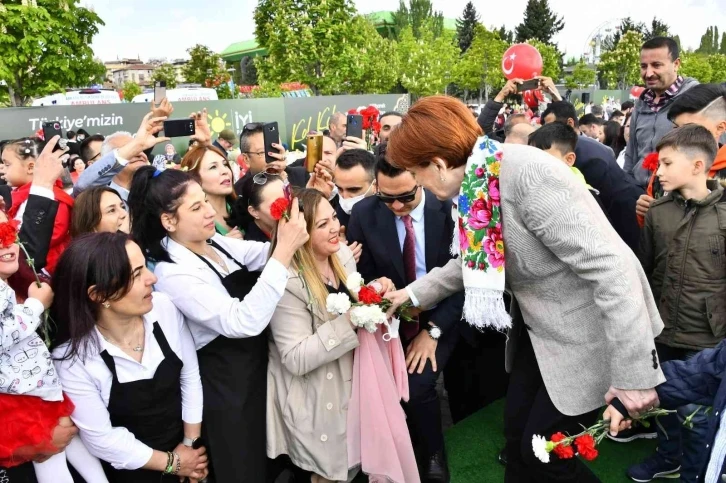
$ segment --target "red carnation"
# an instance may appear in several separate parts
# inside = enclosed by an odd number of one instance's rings
[[[373,124],[373,130],[376,134],[380,133],[381,127],[381,126],[380,122],[376,121],[374,121]]]
[[[574,457],[574,451],[571,445],[557,444],[554,448],[554,453],[561,459],[569,459]],[[558,443],[566,439],[566,437],[563,433],[559,432],[552,435],[551,440],[553,442]]]
[[[0,223],[0,247],[5,248],[12,246],[17,240],[17,226],[18,224],[16,220],[11,220],[4,223]]]
[[[647,155],[644,159],[642,166],[645,169],[649,171],[654,172],[658,169],[659,163],[659,156],[657,152],[655,152]]]
[[[348,114],[358,114],[358,112],[356,108],[353,108],[348,111]]]
[[[368,305],[377,304],[382,301],[382,297],[378,294],[376,290],[368,286],[362,286],[358,294],[358,298],[361,303]]]
[[[588,461],[592,461],[598,456],[598,452],[595,448],[595,441],[593,437],[589,434],[585,434],[575,439],[575,443],[578,452],[580,456],[584,459]]]
[[[286,198],[282,197],[275,200],[272,204],[270,208],[270,214],[274,220],[279,220],[284,217],[288,220],[288,215],[287,211],[290,205],[290,203]]]

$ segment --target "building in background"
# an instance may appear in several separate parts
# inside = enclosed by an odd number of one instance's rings
[[[133,82],[143,87],[151,85],[152,81],[151,82],[152,75],[155,69],[154,65],[141,63],[137,64],[128,65],[113,71],[113,83],[116,88],[120,88],[126,82]]]

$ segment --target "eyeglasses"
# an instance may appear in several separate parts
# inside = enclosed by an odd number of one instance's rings
[[[101,154],[101,152],[99,152],[91,158],[90,157],[89,161],[93,161],[97,159]]]
[[[254,152],[245,151],[244,154],[251,155],[259,156],[263,156],[265,153],[264,151]]]
[[[279,178],[281,176],[278,172],[268,168],[266,171],[258,173],[253,176],[253,180],[254,184],[259,185],[265,185],[267,182],[269,177]]]
[[[376,193],[376,195],[380,201],[387,204],[391,204],[397,201],[404,204],[412,202],[415,198],[418,190],[420,186],[417,185],[413,190],[409,192],[404,194],[391,196],[383,194],[380,192]]]

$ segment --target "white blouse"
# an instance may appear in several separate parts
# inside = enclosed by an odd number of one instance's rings
[[[213,240],[250,271],[262,271],[258,281],[243,301],[230,296],[218,276],[195,254],[185,247],[168,238],[163,242],[174,263],[159,262],[153,271],[158,278],[155,288],[168,295],[176,306],[186,317],[198,351],[220,335],[230,338],[241,338],[259,335],[267,327],[287,284],[288,271],[278,260],[268,258],[270,244],[234,239],[215,234]],[[223,277],[239,269],[237,265],[222,253],[216,250],[227,266],[228,272],[223,272],[220,266],[212,263]]]
[[[144,316],[145,334],[144,350],[141,362],[137,362],[116,346],[106,342],[96,327],[92,335],[98,342],[101,351],[94,348],[82,359],[56,361],[56,366],[64,390],[76,406],[71,418],[79,429],[81,438],[92,455],[109,463],[116,469],[132,470],[139,469],[148,462],[154,450],[136,439],[134,435],[125,428],[112,426],[107,408],[112,384],[112,374],[99,354],[104,350],[113,357],[119,382],[124,383],[153,378],[158,367],[165,357],[153,333],[153,323],[158,322],[170,347],[183,363],[180,378],[182,401],[182,418],[185,423],[193,424],[202,422],[203,397],[196,352],[192,338],[183,316],[164,294],[153,293],[153,310]],[[68,342],[58,347],[52,354],[59,359],[65,354],[68,347]]]

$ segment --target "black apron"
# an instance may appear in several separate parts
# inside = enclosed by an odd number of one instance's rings
[[[153,334],[163,353],[164,359],[157,368],[153,378],[123,383],[118,381],[115,363],[112,356],[105,350],[100,354],[104,362],[111,372],[113,377],[108,406],[112,427],[126,427],[141,442],[158,451],[171,451],[183,441],[182,401],[180,379],[183,363],[170,347],[158,323],[156,321],[153,325]],[[105,473],[110,483],[140,483],[179,482],[179,477],[145,469],[131,470],[116,470],[109,464],[102,461]]]
[[[267,330],[258,336],[234,339],[220,335],[197,352],[204,395],[203,426],[203,435],[210,458],[210,481],[221,483],[266,482],[266,403],[268,348]],[[210,240],[211,245],[241,268],[223,277],[208,260],[197,255],[219,278],[230,296],[242,300],[256,284],[261,272],[251,272],[216,243]]]

